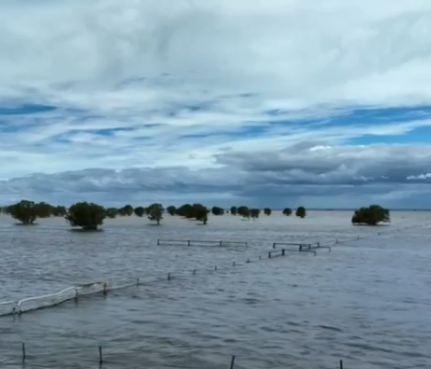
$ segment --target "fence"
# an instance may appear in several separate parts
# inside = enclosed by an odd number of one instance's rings
[[[157,239],[157,245],[164,246],[221,246],[219,247],[226,246],[243,246],[247,247],[249,242],[239,241],[215,240],[195,240],[173,239]]]
[[[120,354],[114,347],[98,345],[82,347],[77,347],[72,350],[66,351],[61,350],[43,351],[25,343],[16,343],[9,345],[8,361],[3,363],[2,359],[7,356],[2,354],[0,345],[0,368],[6,368],[10,369],[17,368],[74,368],[117,368],[134,368],[144,369],[155,368],[159,369],[166,368],[201,369],[241,369],[247,367],[241,365],[241,357],[237,357],[236,355],[226,356],[226,360],[220,359],[219,363],[209,362],[205,363],[200,360],[199,364],[187,364],[191,361],[199,361],[182,357],[177,359],[171,358],[171,363],[166,363],[166,359],[162,359],[162,364],[160,358],[157,363],[151,360],[151,354],[146,358],[139,357],[140,355],[131,356],[125,352]],[[340,360],[334,363],[333,369],[344,369],[344,360]],[[10,350],[15,350],[15,354],[11,355]],[[284,368],[289,368],[289,363],[285,364]],[[140,362],[139,366],[133,363]]]

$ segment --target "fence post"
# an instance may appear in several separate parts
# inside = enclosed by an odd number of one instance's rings
[[[271,258],[271,252],[268,253],[268,258]]]
[[[343,360],[340,360],[340,369],[343,369]]]
[[[219,241],[219,246],[222,246],[223,245],[223,241]]]
[[[102,364],[103,362],[103,355],[102,346],[99,346],[99,364]]]
[[[160,245],[160,239],[157,239],[157,245]]]
[[[26,357],[26,348],[25,343],[22,343],[22,360],[25,361]]]
[[[285,249],[282,249],[282,256],[286,255],[285,254]]]
[[[273,243],[273,249],[275,249],[276,245],[276,243]]]
[[[230,368],[231,369],[233,369],[235,364],[235,355],[233,355],[231,359]]]
[[[167,278],[169,280],[171,280],[171,275],[169,272]]]
[[[191,241],[189,240],[187,240],[187,246],[190,246]]]

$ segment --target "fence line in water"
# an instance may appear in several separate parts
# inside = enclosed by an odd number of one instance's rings
[[[16,360],[20,359],[20,362],[10,362],[1,365],[15,366],[21,368],[26,367],[30,368],[33,367],[41,367],[46,368],[50,367],[54,368],[58,368],[59,364],[53,364],[49,365],[43,364],[32,364],[37,357],[38,353],[34,354],[31,350],[28,350],[29,346],[24,342],[20,343],[13,343],[8,346],[9,353],[12,347],[17,347],[20,353]],[[107,350],[106,346],[100,345],[94,345],[94,355],[92,361],[88,360],[86,364],[93,365],[98,364],[99,368],[103,368],[103,365],[107,364],[111,364],[125,368],[138,368],[133,366],[125,366],[112,360],[109,354],[109,349]],[[168,364],[156,364],[150,365],[146,364],[145,367],[169,368],[198,369],[204,367],[203,365],[199,366],[195,366]],[[233,355],[227,359],[225,364],[219,366],[217,365],[218,368],[227,368],[231,369],[240,368],[237,364],[239,362],[236,355]],[[343,369],[344,365],[343,360],[339,360],[338,363],[334,364],[334,369]],[[88,350],[89,346],[83,346],[80,348],[73,348],[76,349]],[[45,358],[47,354],[40,354],[40,356]],[[58,356],[62,354],[56,350]],[[142,369],[142,366],[138,367]],[[64,363],[62,365],[64,368]]]
[[[168,272],[165,277],[142,281],[138,278],[133,282],[129,281],[121,285],[116,285],[108,281],[100,281],[68,287],[58,292],[39,296],[30,297],[13,301],[0,302],[0,316],[19,314],[25,312],[58,305],[71,300],[77,299],[81,296],[89,296],[100,293],[106,294],[111,290],[115,290],[154,283],[165,280],[170,280],[183,277],[181,274]],[[350,239],[330,241],[323,245],[318,242],[313,243],[275,242],[272,245],[272,250],[267,252],[268,258],[272,258],[286,255],[286,252],[307,252],[316,255],[316,250],[323,249],[331,250],[331,246],[337,245],[344,243],[357,241],[391,232],[422,227],[430,223],[416,225],[393,229],[371,234],[364,237],[358,236]],[[261,254],[257,256],[255,260],[249,257],[246,259],[245,263],[237,263],[233,260],[232,267],[243,265],[267,258]],[[208,272],[220,270],[216,264],[212,269],[194,269],[190,272],[194,275],[201,271]],[[289,246],[294,246],[298,248],[297,250],[288,249]],[[247,245],[247,242],[234,241],[240,244]],[[37,302],[33,307],[29,302]],[[229,241],[216,241],[219,245],[223,242]],[[214,241],[207,241],[209,244],[214,243]],[[205,241],[195,241],[205,244]],[[276,246],[285,246],[280,249]],[[183,240],[170,240],[173,241],[185,241]],[[189,270],[187,276],[191,275]]]

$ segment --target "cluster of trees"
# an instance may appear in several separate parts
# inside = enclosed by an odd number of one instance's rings
[[[139,217],[147,216],[149,220],[154,221],[159,225],[165,212],[172,216],[177,216],[202,222],[207,225],[209,212],[218,217],[219,216],[229,212],[233,215],[237,215],[247,218],[258,218],[261,212],[260,208],[249,208],[245,206],[233,206],[228,210],[215,206],[210,209],[201,204],[185,204],[179,207],[169,206],[165,209],[162,204],[158,203],[151,204],[147,207],[138,206],[134,209],[130,204],[120,208],[106,208],[100,205],[94,203],[82,202],[77,203],[67,208],[63,206],[53,206],[44,202],[36,203],[32,201],[23,200],[18,203],[6,207],[0,208],[1,212],[8,214],[22,223],[28,225],[34,223],[37,218],[46,218],[52,216],[62,216],[69,222],[72,227],[80,227],[87,230],[94,230],[101,226],[105,218],[114,218],[118,216],[130,216],[134,214]],[[386,223],[390,221],[390,211],[378,205],[372,205],[368,207],[363,207],[355,211],[352,217],[352,224],[357,224],[376,225],[382,222]],[[295,216],[302,218],[306,217],[306,210],[302,205],[295,210]],[[290,216],[294,212],[289,208],[285,208],[282,213],[286,216]],[[268,216],[272,213],[271,209],[265,208],[262,212]]]
[[[362,207],[354,212],[352,219],[352,224],[358,225],[363,224],[370,225],[374,226],[380,223],[390,223],[390,211],[378,205],[371,205],[368,207]]]

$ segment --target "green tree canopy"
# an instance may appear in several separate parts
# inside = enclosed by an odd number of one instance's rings
[[[58,217],[60,216],[63,217],[67,214],[67,208],[64,206],[55,206],[52,211],[52,215]]]
[[[239,206],[237,210],[237,214],[243,216],[241,217],[249,218],[250,216],[250,209],[246,206]]]
[[[230,213],[233,215],[237,215],[238,211],[238,208],[236,206],[232,206],[230,209]]]
[[[218,216],[219,216],[224,214],[224,209],[220,207],[215,206],[213,207],[212,207],[211,211],[213,215]]]
[[[204,205],[200,204],[194,204],[192,207],[193,219],[194,217],[197,221],[201,221],[201,222],[206,225],[208,221],[208,217],[209,209],[207,209]]]
[[[264,210],[264,214],[268,216],[271,215],[272,211],[270,208],[265,208]]]
[[[114,217],[115,219],[118,214],[118,209],[113,207],[109,208],[107,208],[106,211],[106,215],[107,217],[113,219]]]
[[[305,207],[301,206],[299,206],[296,210],[296,216],[302,218],[306,217],[306,211]]]
[[[290,208],[285,208],[282,213],[284,214],[282,215],[289,216],[292,214],[292,209]]]
[[[139,217],[143,217],[144,216],[146,211],[144,207],[140,206],[139,206],[134,209],[134,211],[135,215]]]
[[[118,209],[118,215],[123,216],[131,216],[134,212],[134,208],[129,204],[125,205],[125,206]]]
[[[192,211],[192,205],[190,204],[185,204],[177,208],[176,214],[183,217],[189,218],[193,218]]]
[[[166,208],[168,214],[172,216],[176,215],[177,212],[177,208],[176,207],[171,205],[172,206],[168,206],[167,209]]]
[[[159,226],[160,222],[163,218],[164,208],[162,204],[158,203],[153,203],[155,204],[152,204],[148,207],[146,212],[148,215],[148,219],[150,219],[152,221],[156,221]]]
[[[390,223],[390,211],[384,208],[379,205],[372,205],[368,207],[363,207],[355,211],[352,217],[352,224],[364,224],[376,226],[379,223]]]
[[[26,225],[33,224],[35,220],[39,217],[39,212],[40,210],[35,202],[26,200],[23,200],[18,203],[11,205],[7,207],[7,211],[13,218],[18,220],[22,223]]]
[[[258,218],[260,214],[261,210],[257,208],[252,208],[254,209],[250,209],[249,212],[251,218]]]
[[[65,217],[72,227],[80,227],[86,230],[97,230],[98,227],[102,225],[104,220],[106,216],[106,211],[104,207],[100,205],[94,203],[82,202],[78,202],[70,207],[68,210],[68,214]]]

